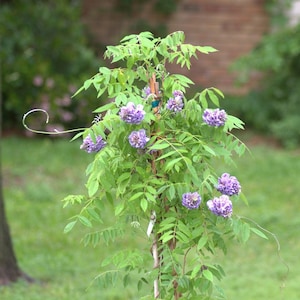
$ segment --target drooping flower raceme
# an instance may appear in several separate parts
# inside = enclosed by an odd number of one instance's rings
[[[179,90],[174,90],[173,95],[175,98],[181,98],[182,100],[183,96],[183,92]]]
[[[226,195],[222,195],[219,197],[215,197],[214,199],[210,200],[207,201],[207,205],[210,211],[214,214],[218,216],[221,216],[225,218],[230,217],[232,213],[232,203],[228,196]]]
[[[167,109],[174,112],[178,112],[182,110],[183,106],[183,102],[181,98],[175,99],[177,98],[170,98],[167,102],[167,106],[166,104]]]
[[[143,98],[147,99],[145,98],[148,98],[151,93],[151,90],[149,86],[145,86],[147,87],[144,87],[142,91],[143,97]]]
[[[121,107],[119,114],[122,120],[126,122],[126,123],[135,124],[140,124],[142,120],[143,120],[145,115],[145,111],[143,109],[143,105],[139,104],[136,107],[135,104],[132,102],[128,102],[126,106]]]
[[[211,126],[218,127],[222,126],[225,124],[227,117],[225,110],[215,109],[205,109],[205,110],[203,114],[203,121],[207,124]]]
[[[193,193],[189,192],[182,195],[182,205],[189,209],[197,209],[201,203],[201,196],[196,192]]]
[[[84,138],[83,142],[80,147],[80,149],[85,150],[87,153],[98,152],[106,145],[106,143],[100,135],[96,137],[95,143],[93,140],[89,133],[89,135]]]
[[[171,98],[167,101],[166,108],[171,111],[176,112],[178,112],[182,110],[184,105],[183,100],[183,93],[181,91],[177,90],[176,89],[173,93],[173,98]]]
[[[241,186],[239,182],[235,176],[231,176],[231,175],[227,173],[223,173],[218,179],[218,184],[216,187],[217,190],[223,194],[230,196],[239,194],[241,190]]]
[[[146,136],[146,132],[145,129],[141,129],[137,131],[132,131],[128,138],[129,142],[132,147],[137,148],[144,149],[146,145],[146,144],[149,140],[150,139]]]

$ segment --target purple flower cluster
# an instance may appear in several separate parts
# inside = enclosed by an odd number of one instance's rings
[[[207,201],[207,205],[208,207],[211,212],[218,216],[221,216],[225,218],[230,217],[232,214],[232,203],[228,196],[226,195],[222,195],[219,197],[215,197],[214,199],[210,200]]]
[[[182,195],[182,205],[189,209],[197,209],[201,203],[201,196],[196,192],[193,193],[189,192]]]
[[[239,182],[235,176],[229,176],[231,175],[227,173],[223,173],[218,179],[218,184],[216,187],[217,190],[223,194],[230,196],[239,194],[241,190],[241,187]]]
[[[147,99],[151,93],[151,90],[149,86],[145,86],[147,87],[144,87],[142,91],[143,97],[143,98]]]
[[[121,107],[119,114],[122,120],[126,122],[126,123],[135,124],[140,124],[142,120],[143,120],[145,115],[145,111],[143,109],[143,105],[139,104],[136,107],[135,104],[132,102],[128,102],[126,106]]]
[[[232,203],[228,196],[237,195],[241,192],[241,186],[239,182],[235,176],[231,176],[231,175],[227,173],[223,173],[218,179],[218,184],[216,185],[216,189],[223,194],[219,197],[215,197],[214,199],[207,201],[207,205],[210,211],[218,216],[221,216],[225,218],[231,216],[233,210],[232,207]]]
[[[146,136],[146,132],[145,129],[141,129],[137,131],[132,131],[128,138],[129,142],[132,147],[137,148],[144,149],[146,145],[146,144],[149,140],[150,139]]]
[[[181,91],[177,90],[176,89],[173,93],[173,98],[171,98],[167,101],[166,108],[171,111],[176,112],[178,112],[182,110],[184,105],[183,100],[183,93]]]
[[[85,150],[87,153],[98,152],[106,145],[106,143],[100,135],[96,137],[96,141],[94,142],[90,135],[90,134],[84,138],[83,142],[80,147],[80,149]]]
[[[215,109],[205,109],[205,110],[203,114],[203,121],[207,124],[211,126],[218,127],[222,126],[225,124],[227,117],[225,110]]]

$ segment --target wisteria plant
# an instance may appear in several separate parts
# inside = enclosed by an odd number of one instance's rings
[[[210,299],[217,290],[221,299],[222,293],[217,282],[225,275],[222,266],[214,262],[214,255],[219,251],[226,253],[226,245],[234,238],[244,242],[248,240],[251,231],[264,238],[262,231],[234,213],[234,204],[240,199],[246,203],[239,180],[230,173],[219,174],[215,166],[232,164],[234,155],[242,155],[247,147],[230,131],[243,128],[243,122],[220,108],[220,101],[225,96],[217,88],[207,88],[191,97],[187,97],[189,87],[195,83],[185,75],[168,73],[167,65],[176,64],[189,69],[191,65],[191,58],[217,51],[209,46],[195,46],[184,42],[184,32],[175,32],[163,38],[156,38],[149,32],[125,36],[117,46],[108,46],[104,56],[117,67],[100,67],[99,73],[84,82],[83,86],[78,92],[94,87],[99,96],[106,95],[107,103],[93,111],[98,115],[91,127],[78,134],[73,139],[83,137],[81,149],[94,155],[94,161],[87,166],[87,195],[70,195],[64,199],[66,205],[80,203],[82,208],[66,227],[64,232],[69,232],[77,222],[94,229],[83,238],[86,244],[110,244],[132,231],[141,233],[145,247],[118,249],[103,261],[102,265],[108,268],[96,278],[103,287],[115,283],[118,278],[123,279],[125,287],[134,271],[138,277],[137,286],[149,283],[149,293],[140,299]],[[102,222],[107,209],[112,210],[116,220],[107,226]]]

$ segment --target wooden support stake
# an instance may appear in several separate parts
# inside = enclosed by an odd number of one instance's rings
[[[159,118],[160,101],[159,92],[159,86],[157,81],[156,83],[156,78],[155,73],[153,73],[149,81],[150,91],[153,96],[152,103],[152,109],[154,114]],[[158,238],[157,234],[154,233],[153,243],[152,246],[151,250],[153,258],[153,268],[155,269],[159,269],[160,267],[160,260],[158,248]],[[159,278],[154,279],[154,299],[158,299],[160,294],[159,289]],[[155,160],[159,154],[155,153],[152,158],[151,163],[152,172],[155,176],[157,174],[156,163],[155,165]]]

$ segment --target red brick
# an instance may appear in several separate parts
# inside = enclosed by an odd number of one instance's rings
[[[236,94],[245,93],[253,84],[243,87],[237,88],[234,83],[234,74],[229,72],[229,68],[235,59],[247,53],[255,47],[269,27],[268,17],[264,9],[264,0],[179,0],[176,12],[168,17],[164,17],[154,12],[151,8],[155,0],[149,0],[145,3],[132,8],[132,14],[128,15],[114,10],[116,0],[105,1],[89,0],[84,0],[82,19],[88,27],[96,42],[106,45],[117,44],[124,34],[130,33],[130,28],[140,19],[147,19],[148,23],[153,25],[165,21],[170,33],[177,30],[181,30],[185,32],[187,43],[212,46],[220,51],[208,55],[200,54],[198,60],[193,60],[191,71],[177,67],[171,66],[170,71],[188,75],[197,84],[204,86],[214,86],[226,93],[232,93]]]

